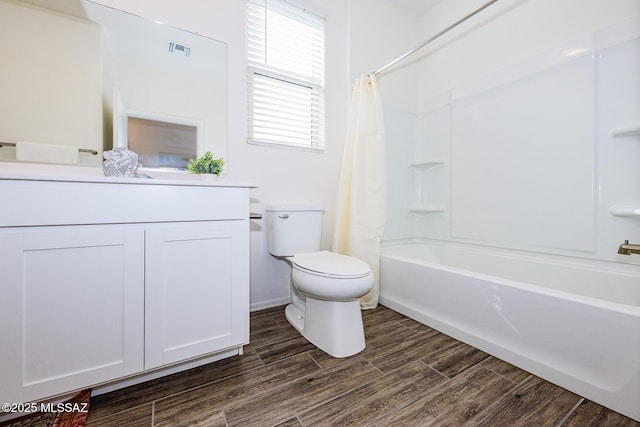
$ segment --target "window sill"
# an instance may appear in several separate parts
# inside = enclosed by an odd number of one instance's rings
[[[326,149],[322,148],[307,147],[287,144],[255,140],[247,140],[247,144],[254,145],[263,146],[281,149],[288,149],[307,152],[320,153],[324,153]]]

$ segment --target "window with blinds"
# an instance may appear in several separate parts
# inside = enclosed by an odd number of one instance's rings
[[[282,145],[322,150],[324,145],[324,18],[284,0],[247,0],[248,62],[248,142],[257,144]]]

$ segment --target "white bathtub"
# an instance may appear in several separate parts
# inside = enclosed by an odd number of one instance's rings
[[[381,259],[381,303],[412,318],[602,405],[640,421],[640,265],[625,264],[493,249],[471,245],[453,245],[427,241],[428,242],[383,245]]]

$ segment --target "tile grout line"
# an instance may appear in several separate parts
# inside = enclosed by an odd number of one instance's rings
[[[120,414],[138,409],[150,404],[153,406],[154,401],[150,401],[119,411],[115,412],[111,412],[103,416],[90,420],[89,424],[92,424],[98,421],[107,419]]]
[[[308,351],[303,353],[307,354],[312,360],[313,360],[320,369],[321,371],[325,371],[326,369],[310,354],[310,351]]]
[[[318,374],[320,372],[323,372],[340,369],[340,367],[323,368],[309,353],[309,351],[305,352],[293,354],[278,360],[279,361],[285,360],[289,358],[303,354],[307,355],[319,368],[319,372],[310,373],[307,374],[278,385],[269,389],[262,390],[254,396],[256,397],[269,393],[271,393],[275,390],[285,387],[293,383]],[[355,389],[352,389],[316,405],[311,408],[307,408],[301,412],[295,411],[294,417],[298,418],[298,416],[307,412],[311,409],[342,396],[350,391]],[[363,358],[361,359],[373,366],[370,362]],[[369,384],[377,379],[375,378],[365,384]],[[281,420],[275,425],[277,425],[287,420]]]
[[[314,409],[327,403],[342,397],[347,394],[362,387],[380,379],[385,376],[382,372],[382,376],[377,378],[373,378],[369,381],[365,383],[359,385],[354,388],[348,390],[310,407],[306,408],[302,411],[296,411],[294,416],[302,426],[303,424],[299,417],[304,414]],[[309,355],[320,367],[322,371],[329,371],[332,369],[340,369],[336,367],[327,369],[321,367],[315,359],[310,355]],[[366,362],[374,368],[377,369],[377,367],[363,357],[359,357]],[[294,380],[289,383],[303,379],[314,374],[311,374],[300,377],[299,379]]]
[[[523,371],[527,373],[528,374],[526,378],[518,383],[517,382],[498,372],[490,368],[482,363],[492,358],[496,359],[497,360],[502,360],[490,355],[490,357],[478,363],[480,364],[486,369],[496,374],[509,381],[515,385],[521,384],[523,381],[534,375],[529,372],[521,369]]]
[[[373,382],[378,381],[389,374],[384,372],[380,369],[364,355],[360,355],[359,357],[373,367],[381,376],[344,392],[318,404],[308,408],[301,412],[296,412],[295,417],[301,425],[304,427],[304,424],[300,418],[300,416],[314,409],[327,403],[340,398],[347,394],[352,392]],[[390,321],[381,323],[376,325],[375,329],[388,324],[396,324],[406,329],[412,330],[405,325],[401,325],[401,321],[395,320],[390,320]],[[313,356],[307,352],[312,359],[320,366],[321,370],[326,371],[327,369],[322,367],[318,361]],[[419,335],[421,332],[412,331],[415,335]],[[395,371],[402,368],[398,368],[390,372],[395,372]],[[419,363],[421,361],[417,360],[415,362]]]
[[[476,422],[478,419],[482,419],[479,416],[489,414],[493,407],[497,406],[501,399],[505,396],[510,394],[517,388],[526,382],[529,378],[533,377],[530,375],[522,381],[517,383],[506,378],[509,382],[514,385],[501,395],[497,397],[495,401],[476,414],[472,419],[467,420],[464,426],[469,425],[472,421]],[[494,372],[484,366],[482,366],[483,369],[487,369],[487,371]],[[496,373],[498,376],[504,377]]]
[[[438,351],[447,349],[456,345],[457,343],[456,344],[455,342],[451,344],[441,348],[431,353],[422,356],[419,360],[425,364],[425,365],[439,373],[449,380],[451,380],[455,378],[455,376],[460,375],[462,373],[469,370],[478,365],[482,363],[481,362],[477,362],[477,363],[456,374],[456,375],[452,377],[450,377],[441,372],[433,366],[431,366],[439,361],[435,361],[434,363],[430,364],[425,361],[426,358],[430,356],[434,353]]]
[[[362,384],[352,389],[348,390],[325,401],[319,403],[300,412],[296,412],[295,418],[299,420],[297,421],[304,427],[304,424],[300,418],[304,414],[309,412],[316,408],[334,400],[338,399],[342,397],[347,394],[359,389],[372,383],[373,382],[381,380],[384,377],[402,368],[398,368],[386,374],[378,369],[374,364],[362,356],[361,358],[371,365],[383,375],[378,378],[373,378],[372,380]],[[420,397],[417,397],[407,402],[407,405],[403,405],[401,408],[403,408],[412,403]],[[394,408],[393,410],[388,411],[381,415],[378,419],[393,411],[400,408]],[[410,363],[415,363],[425,365],[424,363],[419,360],[417,360]],[[429,391],[438,387],[440,385],[436,385],[428,389]],[[432,368],[427,366],[427,368],[431,369],[441,375],[443,375],[437,371]],[[445,377],[446,381],[444,382],[450,381]],[[376,419],[374,422],[378,421]]]
[[[381,418],[383,418],[389,414],[398,413],[402,411],[407,407],[411,405],[425,396],[423,395],[417,395],[410,399],[409,399],[400,406],[394,408],[387,411],[379,416],[373,421],[365,426],[375,427]],[[416,363],[422,365],[427,368],[435,372],[439,375],[445,379],[441,384],[437,384],[427,388],[422,392],[427,393],[431,393],[439,388],[444,386],[452,381],[452,380],[442,373],[427,364],[423,360],[419,359],[410,363]],[[399,368],[389,373],[394,372],[403,368]]]
[[[221,409],[222,414],[225,422],[225,427],[229,427],[229,424],[226,413],[224,409]]]
[[[559,427],[563,425],[570,417],[576,410],[585,400],[585,398],[584,397],[580,397],[580,398],[576,404],[574,405],[557,425],[556,427]]]
[[[423,359],[440,350],[448,348],[457,344],[455,342],[436,350],[428,354],[423,355],[416,359],[416,361],[423,361]],[[402,326],[414,333],[407,339],[413,339],[427,333],[428,331],[415,331],[410,328],[406,328],[406,326]],[[380,357],[384,357],[396,351],[396,348],[391,348],[386,351],[375,355],[375,356]],[[365,357],[367,356],[361,356],[366,360],[374,366],[384,374],[375,364]],[[424,362],[424,364],[428,366],[436,371],[440,373],[441,372],[436,369]],[[432,330],[439,334],[443,334],[436,330]],[[400,369],[397,368],[390,372]],[[394,322],[397,323],[402,323],[400,322]]]
[[[255,348],[252,348],[252,351],[255,351],[259,358],[258,350],[268,346],[285,342],[292,339],[291,337],[290,337],[279,340],[270,342],[267,344],[263,344],[259,346],[255,346]]]
[[[109,417],[129,411],[150,404],[152,405],[152,418],[154,421],[155,413],[155,408],[156,402],[164,401],[199,389],[222,381],[228,379],[251,372],[257,369],[263,368],[266,364],[262,361],[258,355],[256,354],[262,365],[230,375],[227,375],[222,377],[178,392],[172,393],[162,397],[148,401],[136,406],[101,417],[96,419],[97,420],[105,419]]]

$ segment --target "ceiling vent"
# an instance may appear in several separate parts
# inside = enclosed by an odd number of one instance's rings
[[[191,51],[190,47],[173,42],[169,42],[169,53],[173,53],[178,55],[187,57],[190,56]]]

